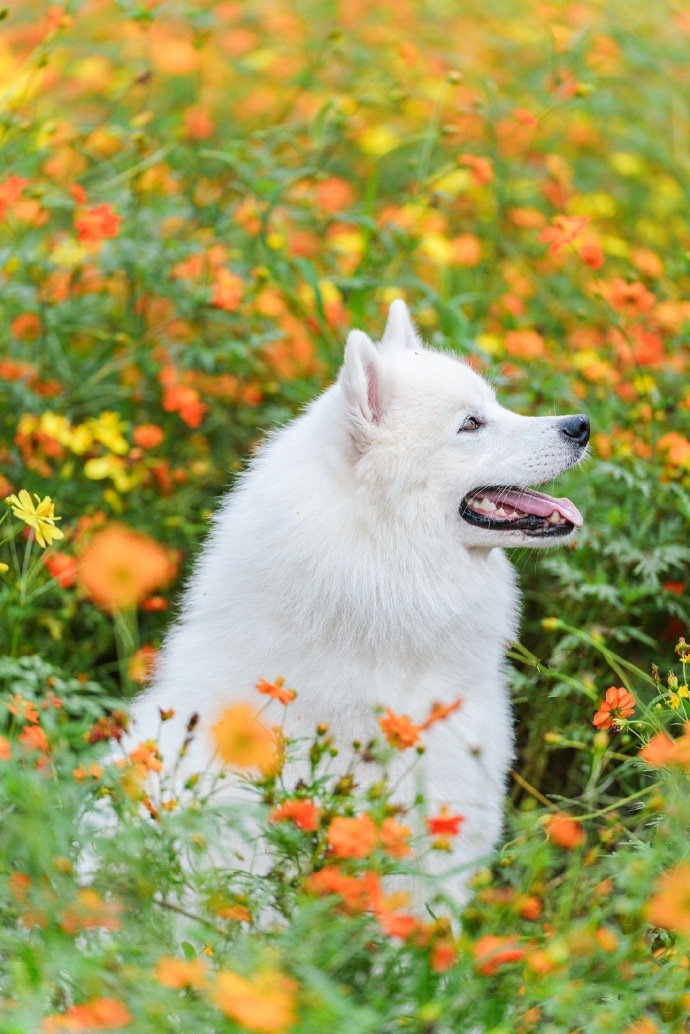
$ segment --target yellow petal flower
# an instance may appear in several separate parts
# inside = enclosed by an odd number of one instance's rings
[[[21,489],[18,494],[12,494],[5,499],[6,503],[11,506],[13,514],[34,530],[36,540],[41,548],[46,548],[51,542],[64,538],[63,532],[55,526],[55,522],[61,519],[55,515],[53,501],[49,495],[42,499],[35,493],[36,505],[32,500],[29,492],[25,489]]]

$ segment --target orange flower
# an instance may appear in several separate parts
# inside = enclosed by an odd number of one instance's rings
[[[307,879],[305,885],[306,890],[318,896],[338,895],[350,901],[359,900],[361,885],[359,878],[344,874],[335,866],[325,866],[324,868],[310,874]]]
[[[102,204],[85,210],[75,217],[74,223],[78,238],[83,243],[90,243],[99,242],[104,239],[114,238],[118,235],[121,218],[108,204]]]
[[[457,957],[457,951],[454,945],[449,940],[439,940],[433,947],[430,962],[432,970],[439,973],[447,972],[453,965]]]
[[[643,1016],[624,1029],[623,1034],[659,1034],[659,1028],[656,1022],[650,1016]]]
[[[162,956],[158,961],[156,967],[156,980],[164,986],[172,989],[203,988],[207,982],[205,959],[197,958],[190,961],[168,956]]]
[[[379,724],[389,744],[397,749],[404,750],[413,746],[418,742],[421,726],[416,724],[406,715],[396,715],[391,709],[385,708],[385,714],[379,720]]]
[[[154,590],[168,584],[174,575],[176,566],[170,552],[150,537],[119,524],[112,524],[94,535],[81,558],[78,574],[79,583],[96,605],[107,611],[117,611],[136,606]]]
[[[45,753],[49,751],[49,745],[44,730],[38,725],[26,726],[18,738],[20,743],[30,750],[36,750]]]
[[[465,820],[464,816],[459,814],[455,815],[451,815],[447,806],[445,804],[440,808],[438,816],[427,818],[426,823],[427,829],[430,834],[436,836],[456,836],[459,832],[461,825]]]
[[[651,292],[639,281],[629,283],[621,278],[615,278],[607,282],[600,282],[599,287],[602,295],[615,310],[629,316],[633,316],[648,312],[653,308],[656,300],[655,295]]]
[[[631,261],[642,275],[653,278],[657,278],[662,276],[664,272],[664,265],[663,261],[654,251],[644,248],[634,248],[630,254]]]
[[[592,240],[581,245],[578,250],[579,256],[586,265],[593,269],[600,269],[604,264],[604,255],[600,246],[596,241]]]
[[[127,1026],[132,1020],[132,1015],[124,1004],[115,999],[107,998],[98,998],[84,1004],[71,1007],[66,1013],[54,1014],[43,1021],[42,1030],[46,1034],[51,1034],[64,1031],[71,1032],[118,1029]]]
[[[316,196],[316,202],[319,209],[329,215],[333,215],[351,206],[354,200],[354,192],[350,184],[340,177],[332,176],[318,183],[315,190]]]
[[[379,878],[376,873],[368,872],[359,877],[345,875],[336,866],[328,866],[309,875],[305,883],[305,890],[318,896],[327,896],[336,895],[343,898],[343,906],[347,912],[356,913],[375,909],[380,901],[381,891]]]
[[[369,815],[365,814],[355,818],[339,817],[334,818],[329,827],[327,836],[330,849],[335,856],[341,858],[361,858],[369,856],[376,846],[377,838],[377,832],[375,824]]]
[[[518,123],[525,126],[534,127],[537,125],[538,121],[535,115],[527,109],[523,108],[517,108],[513,110],[513,116]]]
[[[147,423],[136,426],[133,433],[133,441],[138,446],[145,449],[154,448],[160,445],[164,438],[164,434],[163,430],[159,425],[151,423]]]
[[[684,435],[677,432],[669,432],[659,437],[657,444],[657,448],[665,454],[668,464],[674,467],[690,469],[690,440]]]
[[[129,761],[144,773],[149,771],[158,772],[162,771],[163,764],[160,752],[156,743],[154,740],[148,740],[140,743],[128,755]]]
[[[93,890],[85,889],[78,893],[76,903],[62,913],[60,917],[60,927],[69,934],[74,934],[81,930],[99,928],[110,930],[116,930],[120,928],[121,922],[118,916],[123,907],[117,902],[106,902]]]
[[[399,858],[408,857],[411,853],[411,848],[409,842],[411,835],[411,831],[409,827],[402,824],[391,818],[387,818],[383,821],[380,832],[381,845],[386,853],[393,857]]]
[[[285,678],[279,677],[272,683],[263,678],[257,683],[256,688],[260,694],[267,695],[285,705],[293,701],[297,695],[295,690],[284,688]]]
[[[141,647],[130,657],[127,668],[128,675],[131,680],[143,685],[148,682],[153,672],[158,651],[152,644],[146,644]]]
[[[564,812],[558,812],[548,817],[545,828],[548,838],[555,844],[566,849],[572,849],[584,843],[586,838],[580,822]]]
[[[10,175],[0,182],[0,220],[4,219],[8,211],[19,199],[25,187],[29,181],[15,175]]]
[[[318,829],[319,808],[310,801],[296,799],[285,801],[270,813],[270,822],[292,821],[299,829],[310,832]]]
[[[541,913],[543,907],[541,901],[535,895],[520,895],[515,904],[515,909],[522,918],[529,920],[536,920]]]
[[[10,760],[12,754],[11,745],[9,741],[5,737],[0,735],[0,761],[6,761]]]
[[[76,782],[82,782],[88,777],[98,780],[102,777],[103,773],[102,767],[96,763],[91,763],[88,768],[81,765],[78,766],[73,769],[72,775]]]
[[[222,918],[230,920],[234,922],[241,922],[250,923],[252,920],[252,914],[250,909],[244,904],[237,900],[233,901],[222,900],[217,902],[213,901],[209,902],[215,914]]]
[[[212,728],[220,758],[231,767],[244,768],[257,768],[267,774],[276,764],[276,742],[273,732],[262,724],[255,709],[246,703],[240,703],[226,708]]]
[[[15,317],[10,324],[10,331],[15,338],[24,341],[30,341],[35,339],[41,333],[42,325],[40,318],[36,313],[22,313]]]
[[[31,885],[31,878],[27,873],[21,872],[14,872],[9,875],[8,881],[9,889],[12,896],[16,901],[23,902],[27,902],[28,898],[28,889]]]
[[[480,239],[475,234],[462,234],[455,237],[450,240],[450,259],[453,264],[465,267],[474,267],[480,263],[482,251],[482,247]]]
[[[215,1003],[223,1014],[251,1032],[262,1034],[280,1034],[296,1022],[296,1003],[297,985],[281,973],[273,970],[267,970],[249,979],[230,971],[222,971],[218,974],[213,995]]]
[[[41,702],[41,709],[44,710],[52,708],[58,710],[65,706],[62,699],[55,694],[51,690]]]
[[[24,698],[19,694],[13,694],[7,706],[9,713],[20,719],[30,723],[38,723],[39,719],[39,714],[34,704]]]
[[[508,963],[521,960],[526,953],[528,947],[511,938],[493,935],[485,935],[474,944],[474,956],[478,971],[483,975],[493,975],[502,966]]]
[[[216,130],[216,125],[207,108],[200,105],[189,108],[185,111],[183,120],[185,137],[190,140],[205,140],[211,138],[214,134]]]
[[[657,734],[643,747],[638,756],[649,765],[656,767],[678,766],[690,772],[690,722],[686,722],[683,735],[676,739],[663,732]]]
[[[690,937],[690,861],[681,863],[662,875],[656,882],[654,894],[647,907],[647,917],[650,923],[678,933],[686,937]]]
[[[434,703],[431,707],[427,718],[420,727],[422,731],[426,731],[438,722],[444,721],[462,707],[463,703],[463,699],[460,696],[448,704]]]
[[[62,588],[69,588],[73,586],[77,579],[77,563],[76,559],[63,552],[57,551],[43,554],[42,561],[50,574]]]
[[[573,242],[589,223],[589,217],[583,216],[572,216],[558,215],[553,218],[550,226],[544,229],[539,236],[539,240],[549,244],[548,255],[555,255],[565,246]]]
[[[165,386],[163,394],[162,407],[167,412],[177,412],[185,424],[192,428],[198,428],[201,424],[208,408],[206,404],[202,401],[196,389],[183,385],[173,383]]]
[[[463,153],[458,157],[458,162],[468,168],[469,168],[477,185],[484,185],[490,183],[493,179],[493,166],[490,158],[467,153]]]
[[[239,306],[243,295],[244,285],[242,278],[226,269],[222,268],[216,271],[213,286],[211,305],[229,311],[235,311]]]
[[[515,358],[530,360],[542,358],[546,353],[546,347],[543,337],[535,330],[521,330],[509,331],[505,338],[505,349],[507,354]]]
[[[98,719],[87,734],[87,743],[93,744],[111,739],[113,739],[119,742],[128,727],[128,715],[122,711],[113,711],[109,716],[105,716]]]
[[[407,940],[418,929],[419,923],[417,919],[412,915],[405,913],[395,913],[379,912],[377,915],[377,920],[382,930],[387,936],[397,938],[401,940]]]
[[[545,218],[542,212],[536,209],[523,207],[516,207],[508,210],[508,216],[513,224],[519,227],[527,229],[536,229],[542,227],[545,221]]]
[[[618,720],[630,717],[635,711],[636,705],[634,695],[622,687],[609,687],[606,691],[604,700],[595,714],[592,723],[599,730],[617,727]]]
[[[645,746],[639,752],[639,757],[646,762],[654,767],[665,767],[675,762],[675,740],[666,733],[661,732],[654,735]]]

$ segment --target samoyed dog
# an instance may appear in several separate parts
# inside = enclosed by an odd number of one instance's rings
[[[526,487],[548,481],[582,459],[590,435],[586,416],[527,417],[501,407],[490,386],[461,359],[423,346],[402,300],[392,303],[383,339],[376,345],[360,330],[350,332],[339,377],[299,417],[273,435],[220,507],[158,661],[153,684],[135,706],[133,735],[137,740],[157,736],[160,709],[175,708],[175,719],[166,724],[162,749],[175,756],[191,712],[201,715],[196,737],[184,761],[185,774],[209,769],[214,749],[209,730],[224,707],[243,698],[257,702],[256,680],[284,676],[299,694],[286,710],[285,731],[292,736],[309,736],[322,721],[342,746],[380,736],[376,707],[388,707],[421,723],[433,703],[463,698],[461,708],[425,735],[427,750],[414,776],[400,786],[399,797],[412,799],[421,779],[430,812],[444,805],[465,817],[452,857],[443,860],[455,872],[446,890],[459,901],[473,868],[488,855],[500,834],[507,772],[512,758],[511,713],[504,672],[506,646],[518,635],[519,597],[515,574],[501,547],[541,548],[567,542],[583,520],[574,503]]]

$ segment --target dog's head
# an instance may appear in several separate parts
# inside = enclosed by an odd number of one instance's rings
[[[552,497],[527,487],[548,481],[582,459],[589,439],[589,421],[585,416],[525,417],[500,406],[491,387],[461,359],[424,348],[402,300],[393,302],[383,338],[377,346],[361,330],[350,333],[338,382],[345,406],[347,429],[358,476],[381,496],[381,502],[403,512],[435,508],[438,517],[456,526],[464,544],[470,547],[517,546],[541,546],[565,541],[583,521],[571,500]]]

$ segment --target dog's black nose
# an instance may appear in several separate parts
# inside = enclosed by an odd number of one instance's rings
[[[560,424],[560,430],[563,435],[575,442],[581,447],[587,446],[590,436],[590,426],[589,419],[583,414],[565,417]]]

